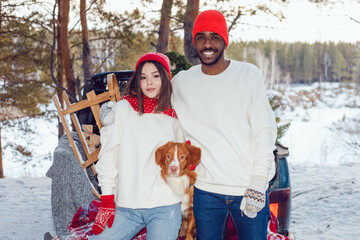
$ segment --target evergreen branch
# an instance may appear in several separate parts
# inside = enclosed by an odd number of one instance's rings
[[[285,123],[287,124],[279,125],[277,127],[277,137],[276,142],[278,142],[285,134],[289,128],[290,127],[290,123]]]

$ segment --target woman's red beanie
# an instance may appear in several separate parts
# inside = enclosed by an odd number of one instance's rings
[[[144,62],[145,61],[155,61],[161,64],[169,74],[171,78],[170,62],[169,59],[166,55],[156,52],[150,52],[142,55],[139,59],[136,65],[135,70],[136,71],[140,63]]]
[[[225,42],[226,46],[228,46],[228,35],[227,24],[224,15],[220,12],[216,10],[208,10],[201,12],[196,19],[194,24],[193,31],[193,44],[195,44],[194,42],[196,34],[200,32],[207,31],[213,32],[218,34],[222,37]]]

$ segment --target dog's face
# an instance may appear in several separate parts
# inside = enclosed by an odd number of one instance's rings
[[[172,177],[176,177],[184,175],[189,169],[190,165],[196,165],[200,162],[201,154],[201,149],[197,147],[189,145],[185,142],[181,143],[168,142],[168,143],[158,148],[155,153],[155,158],[156,162],[161,168],[161,173],[163,177],[168,176]]]

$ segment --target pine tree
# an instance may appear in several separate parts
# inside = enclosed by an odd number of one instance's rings
[[[277,136],[276,143],[278,144],[280,139],[284,136],[286,132],[289,128],[290,127],[290,123],[280,123],[281,121],[279,117],[277,115],[275,118],[277,125]],[[278,97],[274,96],[269,99],[270,106],[271,106],[273,111],[276,112],[276,111],[280,106],[277,100],[277,98]]]
[[[1,84],[0,99],[0,130],[7,126],[11,127],[17,119],[21,118],[22,130],[29,131],[26,124],[26,119],[45,115],[45,113],[39,106],[49,103],[51,94],[50,82],[48,77],[49,45],[47,41],[49,33],[47,24],[44,16],[40,13],[36,11],[29,12],[19,17],[19,10],[27,5],[30,2],[15,2],[8,0],[1,0],[0,9],[0,77]],[[22,156],[23,161],[26,161],[26,157],[31,156],[31,153],[24,147],[13,142],[10,147]]]

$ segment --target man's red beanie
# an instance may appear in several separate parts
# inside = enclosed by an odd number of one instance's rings
[[[140,63],[147,61],[155,61],[161,64],[169,74],[171,78],[170,62],[169,59],[166,55],[156,52],[150,52],[142,55],[139,59],[136,65],[135,70],[136,71]]]
[[[228,35],[227,24],[224,15],[220,12],[216,10],[208,10],[201,12],[196,19],[194,24],[193,31],[193,44],[195,44],[195,38],[196,34],[200,32],[207,31],[213,32],[218,34],[222,37],[225,42],[226,46],[228,46]]]

